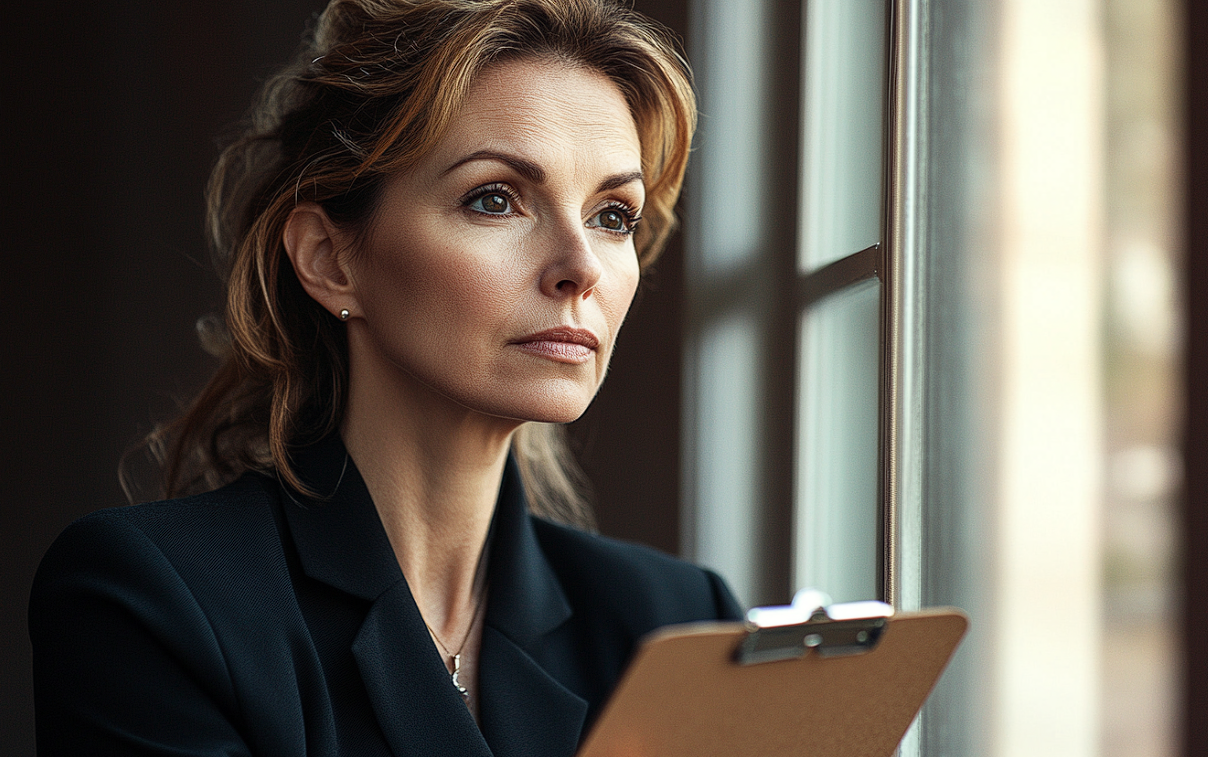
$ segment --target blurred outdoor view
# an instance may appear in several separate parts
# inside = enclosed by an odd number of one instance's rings
[[[1106,757],[1155,757],[1176,754],[1175,730],[1178,672],[1176,585],[1178,544],[1175,528],[1182,461],[1179,454],[1181,400],[1177,274],[1180,248],[1179,148],[1180,26],[1176,4],[1170,0],[1105,0],[1104,25],[1108,53],[1107,84],[1106,258],[1108,270],[1105,324],[1106,476],[1103,529],[1102,754]]]

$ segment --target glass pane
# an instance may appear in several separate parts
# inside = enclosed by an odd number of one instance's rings
[[[695,35],[693,56],[700,99],[701,116],[691,168],[696,185],[685,195],[697,204],[691,221],[700,229],[693,241],[697,265],[708,275],[732,274],[766,256],[768,231],[775,228],[779,211],[768,194],[768,168],[772,156],[765,136],[773,126],[769,106],[770,51],[768,47],[770,15],[767,2],[701,2],[700,7],[700,31]],[[718,201],[724,198],[725,212],[718,212]]]
[[[870,246],[880,241],[882,206],[883,119],[882,114],[885,60],[886,6],[885,0],[806,0],[805,9],[802,182],[803,211],[801,217],[799,267],[808,271]]]
[[[787,252],[795,264],[796,250],[784,245],[785,232],[796,230],[794,207],[784,205],[785,187],[796,180],[796,162],[785,163],[775,148],[782,140],[769,138],[795,128],[778,119],[787,85],[779,69],[784,65],[781,39],[797,33],[795,24],[787,30],[782,19],[791,8],[780,0],[693,0],[690,56],[696,73],[701,115],[685,200],[685,341],[682,553],[720,571],[742,601],[756,605],[786,601],[785,570],[789,556],[774,546],[785,536],[766,527],[771,513],[782,514],[788,481],[768,475],[771,455],[787,446],[768,442],[769,435],[788,436],[766,408],[786,403],[784,392],[772,397],[767,346],[793,328],[778,311],[778,297],[769,296],[785,279],[777,274]]]
[[[878,547],[878,398],[880,283],[874,279],[830,296],[805,313],[801,324],[796,511],[795,582],[798,587],[810,586],[827,592],[837,602],[877,598]]]
[[[756,573],[758,560],[754,530],[759,495],[758,396],[759,364],[756,346],[759,342],[756,319],[750,313],[738,312],[705,324],[702,330],[696,366],[696,430],[695,459],[696,504],[694,532],[691,540],[694,558],[725,576],[740,602],[750,602],[757,596]]]

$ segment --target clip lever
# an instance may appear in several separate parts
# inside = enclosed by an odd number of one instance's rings
[[[821,656],[828,657],[865,653],[874,649],[894,609],[888,604],[875,601],[830,604],[827,595],[812,589],[804,589],[796,593],[791,606],[755,608],[748,612],[747,621],[750,630],[735,652],[738,664],[753,664],[799,658],[814,650]]]

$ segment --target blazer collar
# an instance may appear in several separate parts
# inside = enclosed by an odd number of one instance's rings
[[[395,754],[404,755],[421,746],[424,754],[444,753],[431,750],[433,737],[448,743],[449,755],[489,754],[483,736],[497,754],[568,755],[580,737],[588,703],[562,686],[532,658],[545,636],[568,620],[573,612],[552,567],[546,560],[535,534],[517,464],[509,455],[492,523],[488,597],[480,665],[481,734],[454,691],[434,646],[427,642],[425,627],[363,479],[337,434],[298,453],[295,457],[309,487],[326,497],[308,498],[281,486],[282,505],[303,571],[310,577],[373,603],[352,647],[378,720]],[[424,644],[406,643],[421,638]]]
[[[489,591],[486,622],[522,648],[532,647],[546,634],[559,626],[571,616],[572,609],[553,570],[547,561],[537,539],[527,507],[527,500],[516,462],[509,454],[492,524],[493,533],[489,567]]]
[[[534,652],[544,643],[553,643],[547,635],[569,619],[573,611],[552,568],[546,560],[538,542],[515,460],[509,456],[492,526],[487,615],[483,631],[480,665],[480,719],[482,732],[496,754],[554,757],[573,754],[581,737],[588,707],[587,702],[562,685],[553,675],[534,660]]]
[[[358,597],[373,601],[404,578],[366,485],[338,435],[333,434],[322,442],[299,451],[295,456],[298,470],[302,472],[303,480],[319,497],[306,497],[281,483],[280,488],[283,508],[303,570],[310,577]]]
[[[304,481],[321,496],[312,499],[281,485],[283,507],[303,569],[307,575],[357,597],[373,600],[404,578],[367,487],[339,437],[335,435],[296,454],[298,469],[304,472]],[[521,647],[530,646],[571,617],[572,609],[553,570],[540,548],[527,507],[527,500],[516,462],[509,454],[491,527],[490,580],[486,621]]]

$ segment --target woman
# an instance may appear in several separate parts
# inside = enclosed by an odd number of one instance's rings
[[[669,234],[695,116],[686,70],[660,30],[605,0],[332,0],[299,62],[268,83],[246,134],[224,153],[210,183],[211,226],[229,284],[225,330],[209,336],[226,355],[221,368],[184,417],[153,440],[164,446],[169,496],[222,487],[190,497],[92,514],[67,529],[43,560],[30,604],[41,754],[368,755],[573,754],[642,635],[663,624],[738,616],[736,604],[717,576],[645,549],[596,537],[554,521],[584,523],[553,427],[579,417],[597,391],[640,276]]]

